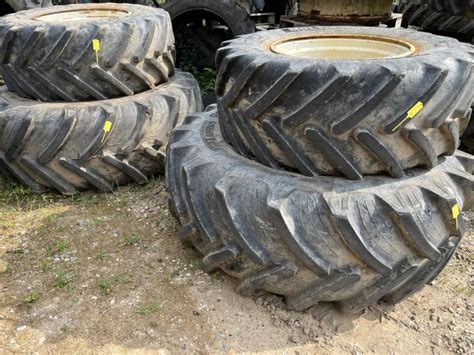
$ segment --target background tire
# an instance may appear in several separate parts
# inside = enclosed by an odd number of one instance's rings
[[[466,228],[461,215],[453,219],[453,212],[473,206],[473,157],[461,152],[446,158],[436,167],[429,171],[413,169],[406,177],[396,180],[380,177],[372,177],[363,182],[353,182],[340,178],[309,178],[265,167],[235,153],[231,147],[222,140],[215,111],[187,117],[184,124],[172,133],[168,150],[166,172],[167,188],[171,195],[173,208],[182,224],[179,235],[184,242],[191,242],[204,255],[203,264],[206,271],[220,268],[239,280],[238,290],[245,295],[261,289],[285,296],[289,309],[303,310],[319,302],[340,302],[346,310],[355,312],[383,298],[396,303],[420,288],[439,273],[452,255]]]
[[[102,100],[112,98],[133,95],[156,87],[158,83],[166,82],[174,72],[174,39],[169,15],[161,10],[138,5],[118,4],[85,4],[47,9],[36,9],[9,15],[0,20],[0,64],[8,88],[23,97],[47,101],[63,100],[68,101]],[[109,10],[128,11],[130,15],[108,19],[89,19],[85,21],[38,21],[38,17],[50,14],[60,15],[63,10],[75,15],[73,11],[86,11],[95,9],[104,11]],[[98,54],[98,62],[91,43],[95,39],[99,39],[101,48]]]
[[[41,191],[47,188],[53,189],[65,194],[72,194],[80,190],[92,188],[105,192],[112,191],[115,186],[131,182],[146,183],[149,176],[162,171],[165,150],[170,132],[175,126],[180,124],[187,114],[202,110],[199,86],[191,75],[186,73],[177,73],[168,83],[161,85],[156,89],[133,96],[111,100],[75,103],[42,103],[21,98],[10,92],[4,87],[0,89],[0,172],[37,191]]]
[[[424,30],[438,34],[448,34],[464,41],[471,41],[474,34],[474,18],[472,17],[474,13],[474,4],[470,5],[465,4],[463,13],[456,9],[453,4],[452,12],[442,11],[445,6],[448,10],[448,5],[444,6],[445,2],[440,2],[440,5],[435,5],[436,1],[416,0],[403,0],[400,4],[400,12],[403,13],[402,26],[404,27],[413,26],[418,27]],[[470,17],[468,16],[467,6],[472,6],[470,13]]]
[[[16,12],[18,11],[22,11],[36,8],[53,6],[52,0],[6,0],[5,3],[9,5],[11,9]]]
[[[351,179],[362,179],[364,175],[387,173],[394,177],[402,177],[406,169],[418,166],[434,167],[440,155],[452,155],[459,145],[459,136],[466,127],[471,113],[473,74],[473,55],[467,52],[465,45],[455,40],[410,30],[337,26],[323,27],[293,28],[256,33],[229,41],[219,50],[216,58],[219,69],[216,87],[221,128],[225,138],[240,154],[257,159],[266,165],[276,168],[284,166],[310,176],[319,175],[342,175]],[[275,53],[268,49],[272,44],[308,36],[335,36],[348,33],[358,36],[376,36],[387,39],[388,43],[401,40],[414,44],[417,53],[405,57],[364,60],[339,60],[303,58]]]
[[[190,59],[196,66],[198,70],[215,67],[215,53],[220,46],[221,42],[232,38],[239,35],[250,33],[255,31],[255,25],[246,9],[240,6],[238,2],[234,0],[169,0],[160,5],[164,10],[169,11],[175,33],[182,35],[181,42],[186,41],[182,49],[178,41],[178,64],[181,57],[188,55],[186,52],[190,52],[193,57]],[[218,29],[214,24],[219,24]]]

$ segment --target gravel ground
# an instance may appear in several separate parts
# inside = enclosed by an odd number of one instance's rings
[[[382,304],[369,308],[359,317],[344,315],[329,304],[321,304],[301,313],[287,311],[281,297],[262,292],[249,298],[239,296],[234,290],[235,281],[219,271],[209,274],[201,272],[199,255],[194,249],[183,247],[176,238],[177,223],[167,210],[167,197],[162,180],[157,179],[144,186],[122,187],[115,194],[102,195],[89,192],[68,198],[51,195],[35,195],[21,187],[0,181],[0,353],[29,352],[66,353],[79,351],[83,353],[139,352],[223,352],[308,354],[312,353],[353,354],[375,353],[418,354],[473,353],[474,314],[473,289],[474,236],[471,211],[463,216],[471,220],[469,231],[451,262],[437,279],[417,294],[394,307]]]

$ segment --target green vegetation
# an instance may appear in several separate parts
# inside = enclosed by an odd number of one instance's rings
[[[109,280],[105,279],[100,281],[99,286],[100,291],[103,295],[107,295],[111,293],[112,289],[112,282]]]
[[[139,235],[135,233],[132,233],[134,234],[124,236],[122,241],[124,246],[131,246],[135,245],[139,243],[141,239]]]
[[[63,288],[70,284],[72,281],[72,276],[69,272],[65,271],[59,271],[55,274],[55,278],[52,283],[52,286],[56,288]]]
[[[24,300],[24,302],[30,304],[34,302],[39,298],[39,294],[36,292],[32,292],[26,296]]]
[[[157,312],[162,308],[162,304],[159,302],[155,300],[148,303],[142,305],[138,308],[137,313],[141,315],[146,316],[153,314]]]

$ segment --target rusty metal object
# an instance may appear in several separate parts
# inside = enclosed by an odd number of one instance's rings
[[[315,21],[321,24],[327,23],[330,24],[336,23],[353,24],[360,24],[369,25],[384,22],[390,18],[392,7],[392,0],[334,0],[330,1],[322,0],[301,0],[299,15]]]

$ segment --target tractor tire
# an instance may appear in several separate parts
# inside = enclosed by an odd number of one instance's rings
[[[180,62],[180,58],[192,55],[187,60],[192,62],[199,71],[205,68],[215,68],[215,53],[220,46],[221,42],[232,38],[239,35],[255,32],[255,24],[246,9],[239,5],[239,1],[231,0],[169,0],[159,5],[165,10],[169,12],[173,25],[175,33],[188,37],[181,40],[183,48],[180,51],[180,43],[178,43],[178,62]],[[208,17],[206,22],[219,21],[229,29],[206,27],[201,27],[203,22],[201,17]]]
[[[63,194],[70,195],[82,190],[94,188],[104,192],[112,191],[116,186],[131,182],[146,183],[149,176],[164,171],[165,150],[171,130],[182,122],[187,114],[202,110],[202,106],[199,86],[191,74],[178,72],[170,81],[153,90],[132,96],[117,99],[76,103],[43,103],[22,98],[8,91],[6,87],[0,88],[0,172],[38,192],[48,189],[56,190]]]
[[[234,0],[166,0],[159,6],[169,13],[172,21],[179,16],[189,12],[200,11],[212,13],[223,20],[227,25],[234,36],[250,33],[255,31],[255,25],[246,9],[240,6],[238,1]]]
[[[323,177],[306,177],[281,170],[271,169],[239,155],[222,139],[215,110],[187,117],[183,125],[173,131],[168,148],[166,172],[167,187],[172,199],[171,205],[182,225],[178,233],[183,242],[192,244],[204,255],[203,266],[206,271],[221,269],[239,280],[238,291],[246,295],[261,289],[285,296],[288,308],[294,310],[304,310],[320,302],[337,302],[350,312],[357,312],[381,299],[397,302],[411,294],[439,273],[453,254],[467,228],[460,212],[473,205],[474,157],[461,152],[443,159],[439,165],[431,170],[414,169],[398,180],[377,176],[361,182],[353,182],[343,178]]]
[[[460,149],[470,154],[474,154],[474,111],[472,115],[471,113],[471,119],[466,130],[461,138],[461,147]]]
[[[174,38],[169,16],[165,11],[146,6],[122,4],[84,4],[31,10],[6,16],[0,20],[0,41],[3,45],[0,50],[0,68],[8,88],[23,97],[45,101],[65,100],[69,102],[91,100],[99,100],[134,95],[154,88],[159,84],[167,81],[174,72]],[[113,11],[115,15],[108,19],[93,17],[84,20],[64,19],[60,21],[54,20],[58,16],[76,16],[93,11]],[[92,47],[95,39],[99,40],[100,50],[95,52]],[[38,18],[49,19],[43,21]],[[116,14],[127,14],[122,16]]]
[[[402,0],[399,7],[399,12],[403,14],[402,23],[402,27],[414,26],[422,29],[428,31],[445,34],[450,34],[469,35],[472,40],[472,35],[474,35],[474,17],[470,16],[471,17],[436,10],[442,8],[442,6],[436,6],[425,0]],[[474,6],[471,7],[471,14],[474,12]],[[459,13],[458,11],[454,11],[452,12]]]
[[[465,16],[474,10],[474,0],[425,0],[427,4],[429,4],[432,9],[439,12],[446,12],[451,14]]]
[[[33,9],[36,8],[45,7],[49,7],[53,6],[52,0],[6,0],[5,3],[9,5],[15,12]]]
[[[431,168],[437,164],[439,155],[452,155],[459,145],[459,136],[466,127],[471,113],[472,91],[474,81],[473,68],[473,55],[466,50],[466,46],[455,40],[404,29],[337,27],[301,27],[262,32],[245,36],[226,42],[217,54],[216,60],[219,68],[216,87],[221,128],[225,138],[240,154],[254,158],[273,168],[285,167],[309,176],[326,175],[341,175],[354,180],[362,179],[366,175],[386,173],[397,178],[404,177],[404,170],[419,166]],[[378,41],[397,45],[395,53],[416,52],[402,57],[378,58],[376,52],[373,59],[319,59],[280,54],[273,51],[296,48],[291,46],[302,38],[333,38],[339,36],[374,41],[373,47],[379,46]],[[341,48],[341,56],[353,55],[354,51],[345,52]]]

